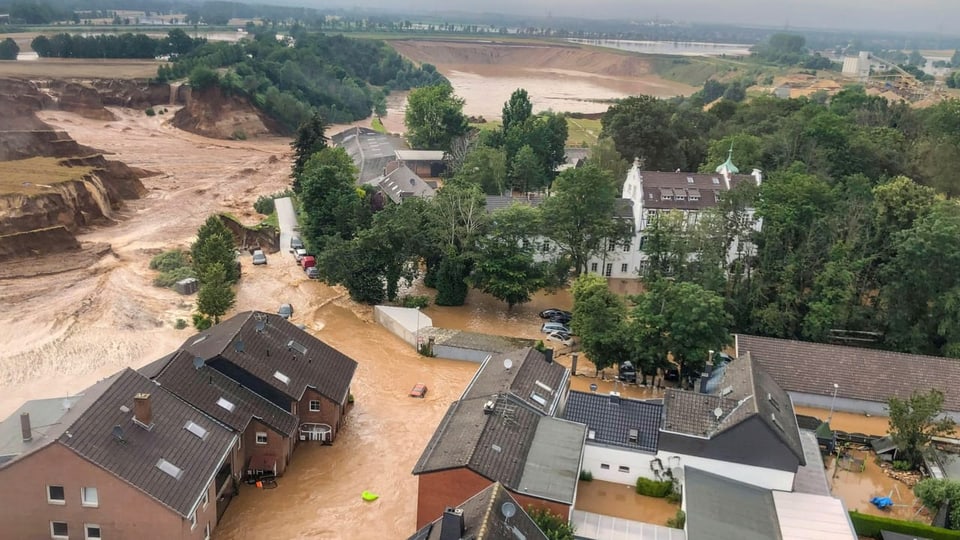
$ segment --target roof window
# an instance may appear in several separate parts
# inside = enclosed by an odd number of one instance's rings
[[[535,392],[533,392],[530,397],[534,401],[540,405],[540,406],[544,407],[548,404],[547,403],[546,399]]]
[[[283,373],[279,371],[275,371],[273,375],[274,378],[278,380],[287,385],[289,384],[290,380],[289,376],[288,376]]]
[[[184,430],[185,429],[194,435],[201,439],[206,439],[208,432],[205,428],[193,422],[188,420],[184,426]]]
[[[628,441],[631,443],[637,443],[638,441],[638,430],[636,429],[630,429],[629,432],[628,437]]]
[[[216,404],[221,407],[230,412],[233,412],[235,408],[235,404],[222,397],[217,400]]]
[[[294,340],[290,340],[288,343],[288,349],[297,351],[302,355],[306,355],[308,349],[303,345]]]
[[[770,403],[775,407],[777,411],[781,410],[779,403],[773,397],[771,393],[768,393],[767,398]]]
[[[688,176],[687,178],[687,182],[688,184],[692,184],[694,183],[694,179],[692,176]]]
[[[719,185],[719,178],[717,177],[713,177],[712,179],[712,183],[715,185]]]
[[[183,470],[173,464],[162,458],[160,458],[156,464],[156,467],[165,473],[178,480],[180,479],[183,474]]]

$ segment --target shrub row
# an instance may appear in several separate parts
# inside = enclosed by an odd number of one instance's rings
[[[669,495],[673,490],[673,485],[672,481],[658,481],[652,480],[642,477],[638,477],[636,485],[636,492],[642,495],[660,498],[663,498]]]
[[[857,535],[881,539],[881,531],[895,532],[918,538],[927,538],[931,540],[960,540],[960,531],[955,531],[915,522],[906,521],[860,513],[856,511],[850,511],[850,517]]]

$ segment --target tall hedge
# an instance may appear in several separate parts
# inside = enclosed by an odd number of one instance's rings
[[[895,532],[919,538],[927,538],[931,540],[960,540],[960,531],[955,531],[914,522],[899,520],[891,518],[860,513],[856,511],[850,511],[850,517],[857,535],[881,539],[881,531]]]

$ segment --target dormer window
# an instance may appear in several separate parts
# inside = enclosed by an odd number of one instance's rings
[[[712,183],[715,185],[719,185],[720,182],[718,177],[713,177],[712,179]]]

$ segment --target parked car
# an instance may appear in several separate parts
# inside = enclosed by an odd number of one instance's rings
[[[294,252],[295,258],[297,262],[300,262],[304,256],[308,255],[307,254],[306,250],[302,248],[298,248],[294,250]]]
[[[549,334],[555,332],[560,332],[573,335],[569,327],[563,324],[554,322],[548,322],[543,324],[541,328],[541,332]]]
[[[301,239],[297,236],[292,236],[290,240],[290,247],[292,250],[305,249],[305,247]]]
[[[313,279],[318,279],[319,277],[319,270],[314,266],[312,267],[308,267],[306,270],[306,274],[308,278]]]
[[[310,255],[306,255],[301,258],[300,262],[301,266],[305,271],[309,268],[316,266],[316,260],[314,256]]]
[[[285,319],[289,319],[293,314],[293,308],[291,304],[282,304],[278,310],[278,314]]]
[[[267,259],[265,255],[262,250],[258,249],[253,251],[252,262],[255,265],[267,265]]]
[[[572,319],[571,315],[560,313],[562,314],[557,314],[549,317],[549,321],[553,322],[557,322],[562,324],[569,325]]]
[[[547,336],[547,340],[560,343],[568,347],[574,345],[574,340],[572,336],[568,333],[561,332],[557,331],[558,332],[552,332]]]
[[[637,371],[632,362],[630,361],[623,361],[618,367],[618,380],[628,383],[637,383]]]
[[[540,317],[544,319],[551,319],[554,317],[558,316],[573,317],[571,312],[554,308],[550,308],[542,311],[539,314]]]

